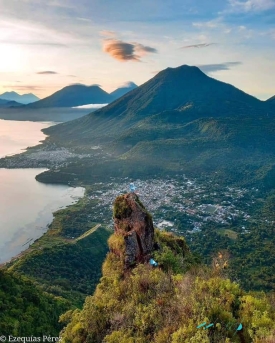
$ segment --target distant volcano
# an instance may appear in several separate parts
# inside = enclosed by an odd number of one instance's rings
[[[38,98],[38,97],[31,93],[20,95],[17,93],[13,91],[11,92],[6,92],[2,94],[0,94],[0,99],[12,101],[14,101],[21,104],[27,104],[35,102],[41,99]]]
[[[120,87],[114,91],[109,94],[112,96],[113,100],[115,100],[121,97],[130,91],[138,87],[135,83],[131,82],[127,82],[126,84],[121,87]]]
[[[96,85],[91,86],[87,86],[79,84],[74,85],[68,86],[41,100],[35,103],[28,105],[28,108],[36,108],[59,107],[72,107],[84,105],[89,104],[105,104],[113,101],[109,94]]]

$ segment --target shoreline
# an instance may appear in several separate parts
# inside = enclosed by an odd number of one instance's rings
[[[19,152],[15,152],[6,154],[0,158],[0,169],[41,169],[45,171],[52,169],[56,170],[59,168],[67,165],[67,159],[71,160],[79,156],[73,153],[67,149],[62,147],[58,147],[55,143],[51,143],[46,139],[50,137],[42,132],[43,126],[41,129],[38,124],[38,130],[35,125],[33,128],[34,134],[39,130],[43,134],[43,138],[34,143],[34,145],[22,147]],[[24,242],[26,248],[6,261],[0,263],[0,269],[5,269],[8,265],[12,264],[17,260],[21,258],[30,252],[30,249],[36,241],[41,239],[49,230],[50,225],[52,224],[55,217],[54,212],[58,211],[61,207],[59,207],[51,211],[52,219],[48,222],[42,234],[39,238],[33,238],[31,242]],[[85,186],[74,183],[71,183],[66,186],[72,188],[80,187],[84,188],[83,194],[75,199],[74,195],[62,208],[65,208],[79,202],[78,201],[85,195]],[[47,124],[47,127],[58,124],[58,122],[41,121],[40,124]],[[42,173],[38,170],[34,179],[35,182],[36,176]],[[13,132],[11,135],[11,139],[15,136]],[[10,121],[10,119],[0,119],[1,120]],[[38,123],[31,121],[27,120],[27,122],[34,123]],[[7,129],[10,127],[7,124]]]
[[[51,212],[51,213],[53,217],[51,221],[46,224],[45,229],[40,237],[36,238],[28,238],[26,242],[20,247],[24,247],[26,244],[30,243],[30,245],[25,249],[18,253],[12,257],[7,261],[2,263],[0,263],[0,270],[10,266],[17,262],[20,259],[26,255],[27,255],[32,252],[31,251],[35,250],[35,245],[40,243],[43,238],[48,235],[49,231],[51,231],[51,227],[56,217],[55,213],[59,211],[65,210],[67,208],[76,205],[82,200],[85,198],[86,188],[82,186],[80,187],[85,189],[83,195],[76,198],[71,197],[72,203],[62,206]],[[76,188],[81,186],[75,185],[68,185],[69,188]]]

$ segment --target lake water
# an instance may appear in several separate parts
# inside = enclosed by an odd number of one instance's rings
[[[47,230],[47,225],[50,224],[53,218],[52,212],[65,207],[75,202],[84,195],[84,188],[74,188],[62,185],[48,185],[40,183],[35,180],[35,176],[46,169],[0,169],[0,264],[6,262],[27,248],[36,239],[43,235]],[[4,156],[17,153],[29,146],[35,145],[40,141],[46,137],[40,130],[54,124],[51,123],[13,122],[0,120],[0,155]]]
[[[19,153],[26,149],[27,147],[37,145],[39,141],[44,140],[46,136],[41,132],[41,129],[54,125],[56,123],[42,122],[16,121],[4,120],[0,120],[0,158],[5,156]]]

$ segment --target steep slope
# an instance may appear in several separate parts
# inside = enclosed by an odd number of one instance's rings
[[[15,101],[19,103],[26,104],[32,103],[37,101],[40,100],[38,97],[31,93],[20,95],[18,93],[11,91],[13,92],[6,92],[2,94],[0,94],[0,99],[3,99],[11,101]]]
[[[16,273],[10,272],[4,269],[0,269],[0,304],[1,308],[0,315],[1,335],[41,336],[47,332],[51,332],[51,335],[57,336],[62,327],[62,326],[57,320],[62,313],[70,308],[69,303],[63,299],[50,295],[43,291],[27,278],[21,276]]]
[[[275,105],[275,94],[274,96],[266,100],[267,103],[271,105]]]
[[[110,93],[111,98],[112,96],[113,101],[116,100],[132,90],[138,87],[135,83],[131,82],[128,82],[125,86],[121,87]]]
[[[58,107],[71,107],[84,105],[89,104],[103,104],[111,102],[112,100],[109,94],[97,86],[73,85],[64,88],[56,92],[50,96],[43,99],[35,103],[28,105],[27,108],[35,108]]]
[[[197,265],[184,240],[169,233],[156,230],[152,231],[154,245],[144,254],[140,254],[140,247],[146,244],[145,234],[151,232],[151,218],[135,193],[118,196],[114,204],[115,233],[109,239],[110,250],[103,265],[103,276],[93,296],[87,297],[82,311],[67,312],[61,319],[70,323],[62,333],[62,340],[68,343],[72,342],[115,343],[121,342],[134,343],[175,343],[188,342],[213,343],[230,342],[235,343],[262,342],[269,343],[274,339],[274,309],[266,296],[262,294],[245,294],[236,282],[232,282],[224,277],[226,262],[221,254],[217,259],[215,268],[211,270]],[[127,269],[127,264],[129,256],[136,257]],[[135,236],[140,243],[135,244]]]

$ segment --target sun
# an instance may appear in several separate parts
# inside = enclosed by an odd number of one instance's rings
[[[24,66],[25,55],[24,51],[22,47],[10,44],[0,44],[0,72],[5,73],[16,72],[20,72],[24,71],[22,70]]]

